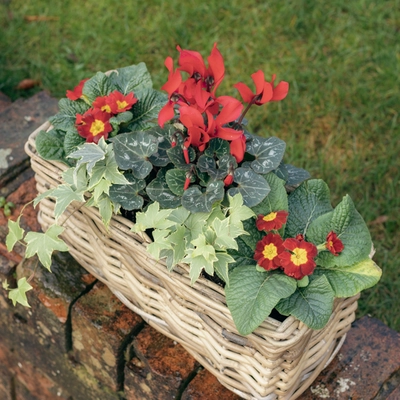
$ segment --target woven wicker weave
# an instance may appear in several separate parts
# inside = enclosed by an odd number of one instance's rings
[[[85,269],[107,285],[122,302],[156,329],[179,343],[226,387],[245,399],[295,399],[309,386],[319,373],[332,359],[341,346],[355,316],[358,296],[346,299],[336,299],[331,318],[324,329],[317,331],[312,330],[294,317],[288,317],[283,323],[268,317],[255,332],[245,337],[238,334],[225,301],[224,289],[202,277],[191,287],[187,266],[182,265],[169,272],[163,263],[153,260],[146,251],[146,243],[150,242],[148,236],[131,233],[132,222],[120,216],[114,216],[107,232],[97,210],[73,203],[59,221],[66,229],[62,236],[68,245],[72,255]],[[63,164],[42,160],[35,150],[35,138],[40,130],[47,130],[50,125],[46,123],[31,135],[26,145],[26,151],[31,158],[32,167],[36,173],[37,189],[41,193],[61,183],[60,173],[66,168]],[[45,198],[40,204],[40,224],[45,231],[54,222],[54,202]]]

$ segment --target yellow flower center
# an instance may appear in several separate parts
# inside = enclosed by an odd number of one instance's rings
[[[121,101],[123,102],[117,100],[117,103],[118,109],[122,109],[128,106],[129,104],[129,103],[125,101]]]
[[[100,120],[95,120],[91,125],[90,129],[90,133],[94,136],[95,136],[103,132],[105,127],[105,123]]]
[[[291,256],[291,261],[297,266],[301,265],[307,262],[308,261],[307,252],[305,249],[297,248],[296,247],[293,251],[293,253]]]
[[[101,110],[106,112],[108,113],[111,113],[111,109],[109,105],[107,104],[103,106],[102,105]]]
[[[266,259],[270,260],[274,259],[277,255],[277,248],[272,242],[264,247],[264,249],[262,253],[263,255]]]
[[[263,217],[263,220],[267,222],[271,221],[275,219],[277,214],[276,212],[271,212],[271,213]]]
[[[328,241],[327,246],[328,248],[332,248],[333,246],[333,241]]]

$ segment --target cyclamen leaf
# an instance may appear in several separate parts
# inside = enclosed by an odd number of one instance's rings
[[[285,164],[286,169],[288,176],[286,183],[287,185],[291,186],[295,186],[300,184],[304,181],[309,179],[311,176],[308,171],[305,170],[294,166],[290,164]]]
[[[138,179],[143,179],[148,176],[153,168],[153,165],[147,159],[156,152],[158,148],[158,142],[157,138],[145,132],[136,132],[134,133],[130,133],[118,135],[113,141],[115,153],[115,158],[118,165],[122,170],[127,170],[131,169],[134,176]]]
[[[324,181],[318,179],[314,179],[305,182],[301,185],[293,192],[288,196],[289,214],[286,226],[285,236],[294,237],[298,234],[306,235],[308,228],[312,221],[320,216],[333,210],[330,201],[330,192],[328,187]]]
[[[276,309],[283,315],[291,315],[297,318],[313,330],[322,329],[328,321],[332,313],[334,297],[334,292],[325,276],[321,276],[316,279],[312,280],[306,288],[297,288],[295,292],[289,297],[282,300],[276,305]]]
[[[211,212],[213,204],[222,200],[224,196],[224,186],[222,181],[213,181],[208,184],[205,192],[202,192],[198,186],[193,186],[188,188],[184,193],[182,197],[182,205],[188,210],[193,213],[204,212]]]
[[[131,174],[126,176],[130,184],[120,185],[114,185],[110,188],[110,192],[109,194],[112,201],[119,203],[126,210],[131,210],[140,209],[143,207],[144,201],[143,197],[139,195],[140,191],[145,188],[146,184],[144,180],[139,180],[135,179]]]
[[[285,181],[279,178],[273,173],[270,173],[264,176],[264,177],[270,186],[271,190],[262,202],[252,208],[255,214],[259,214],[266,215],[272,212],[281,210],[288,211],[288,198],[285,187]]]
[[[360,292],[373,286],[378,282],[382,274],[381,269],[376,265],[374,261],[368,258],[350,266],[336,267],[324,267],[318,266],[314,272],[314,276],[324,275],[328,280],[335,293],[335,297],[350,297],[355,295]]]
[[[51,256],[54,250],[63,251],[68,251],[68,247],[63,240],[59,239],[58,236],[64,231],[63,227],[56,225],[51,225],[45,233],[35,232],[28,232],[25,238],[27,244],[26,251],[26,258],[30,258],[35,254],[37,254],[41,263],[50,271],[51,263]]]
[[[30,307],[30,306],[27,300],[26,293],[27,292],[32,289],[32,286],[27,282],[26,277],[24,277],[19,279],[17,283],[18,287],[14,289],[11,289],[8,294],[9,299],[13,301],[12,302],[14,306],[18,303],[26,307]]]
[[[235,324],[238,330],[241,335],[247,335],[254,331],[270,314],[278,302],[282,299],[291,296],[295,291],[297,286],[294,279],[280,273],[258,272],[254,265],[248,265],[235,268],[229,275],[230,286],[225,288],[226,298],[228,307],[232,315]]]
[[[234,172],[234,182],[238,184],[238,186],[229,189],[228,192],[229,195],[233,196],[239,193],[242,195],[244,204],[248,207],[253,207],[261,202],[266,196],[270,192],[270,188],[267,182],[264,177],[254,172],[253,170],[239,167]]]
[[[17,242],[23,238],[25,230],[20,227],[20,220],[21,216],[19,216],[17,220],[17,221],[8,220],[8,225],[9,231],[6,238],[6,246],[8,251],[11,252],[14,246]]]
[[[158,173],[156,178],[149,183],[146,188],[146,192],[152,201],[160,203],[161,207],[166,208],[175,208],[181,206],[181,198],[173,193],[169,188],[165,180],[165,172],[161,169]]]
[[[255,172],[261,174],[265,174],[277,168],[282,160],[285,150],[286,146],[285,142],[280,139],[273,137],[267,139],[255,136],[253,136],[246,146],[246,151],[251,155],[255,156],[255,160],[251,162],[251,166]]]

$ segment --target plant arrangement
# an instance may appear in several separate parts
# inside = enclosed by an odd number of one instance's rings
[[[38,196],[34,201],[35,207],[45,196],[54,199],[56,221],[73,201],[80,202],[83,207],[97,207],[106,228],[114,214],[121,214],[135,223],[132,230],[138,233],[145,232],[154,240],[146,249],[155,260],[164,259],[169,270],[181,263],[187,264],[192,285],[202,275],[224,286],[227,304],[239,333],[249,335],[275,310],[282,318],[292,315],[314,330],[326,326],[332,312],[334,298],[350,297],[380,281],[381,269],[371,260],[372,243],[368,228],[348,195],[333,208],[328,185],[320,179],[312,179],[307,171],[284,162],[285,142],[278,138],[257,136],[247,130],[247,114],[252,107],[283,100],[287,96],[289,84],[283,81],[275,84],[275,75],[268,81],[261,70],[252,74],[252,87],[240,82],[235,85],[241,99],[216,94],[225,74],[224,59],[215,44],[206,62],[199,52],[178,48],[179,55],[177,68],[171,56],[166,58],[165,65],[169,73],[161,92],[153,89],[150,75],[144,63],[103,73],[82,81],[59,102],[59,113],[50,118],[52,129],[40,132],[36,140],[37,151],[43,159],[60,161],[68,166],[63,175],[64,183]],[[10,223],[6,242],[9,252],[18,241],[26,244],[26,258],[37,254],[41,263],[50,270],[52,252],[69,250],[60,236],[64,229],[62,224],[54,224],[44,233],[24,232],[18,221]],[[28,305],[26,293],[31,287],[23,277],[13,290],[3,283],[13,301]]]

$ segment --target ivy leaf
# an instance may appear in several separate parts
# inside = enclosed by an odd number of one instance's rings
[[[324,267],[318,266],[314,272],[313,276],[319,276],[324,275],[328,280],[335,293],[335,297],[350,297],[355,295],[360,292],[373,286],[378,282],[382,274],[381,269],[376,265],[374,261],[368,258],[350,266],[334,267]]]
[[[104,160],[106,156],[106,152],[101,145],[101,141],[104,147],[105,142],[103,138],[100,138],[99,144],[89,143],[85,143],[77,150],[71,153],[68,158],[78,159],[76,167],[80,167],[83,164],[87,164],[86,168],[88,173],[91,173],[92,169],[99,160]]]
[[[131,169],[135,178],[139,179],[143,179],[148,176],[153,168],[153,165],[147,159],[158,150],[158,140],[153,136],[145,132],[133,132],[135,133],[130,133],[118,135],[113,139],[115,155],[115,158],[118,165],[122,170],[127,170]]]
[[[216,252],[217,262],[216,260],[213,264],[215,271],[220,278],[225,282],[228,287],[230,283],[229,278],[229,269],[228,265],[235,262],[234,258],[228,254],[223,252]]]
[[[173,254],[173,266],[180,262],[181,262],[185,255],[186,245],[185,237],[186,231],[186,230],[184,226],[179,226],[169,237],[169,241],[173,244],[172,248]]]
[[[54,250],[63,251],[68,251],[68,247],[63,240],[59,239],[58,236],[64,231],[63,227],[56,225],[51,225],[46,232],[42,233],[38,232],[28,232],[25,238],[25,242],[27,243],[26,252],[26,258],[30,258],[35,254],[37,254],[41,263],[50,271],[51,263],[51,256]]]
[[[203,232],[203,228],[206,224],[206,222],[209,217],[209,213],[191,213],[184,223],[189,233],[190,238],[189,242],[196,239]]]
[[[6,246],[8,251],[11,252],[17,242],[23,238],[25,230],[20,227],[20,220],[21,216],[19,216],[17,220],[17,221],[8,220],[8,225],[9,231],[6,238]]]
[[[48,160],[53,160],[65,162],[66,154],[64,148],[64,141],[65,133],[55,129],[53,129],[47,132],[45,131],[40,131],[37,137],[35,142],[36,148],[39,154],[43,159]]]
[[[243,196],[239,193],[232,197],[228,193],[229,207],[228,209],[230,218],[232,224],[237,226],[241,228],[243,227],[242,221],[248,220],[250,218],[255,216],[254,212],[249,208],[243,205]]]
[[[140,212],[136,213],[136,224],[132,227],[132,231],[137,232],[142,232],[150,228],[163,230],[168,228],[176,224],[172,221],[167,219],[172,211],[171,209],[163,210],[159,210],[159,203],[155,202],[150,204],[146,211],[147,212]]]
[[[184,193],[182,197],[182,204],[185,208],[193,213],[202,212],[210,212],[214,203],[222,200],[224,196],[224,185],[222,181],[211,181],[207,186],[205,192],[202,192],[198,186],[193,186],[188,188]]]
[[[190,212],[183,207],[182,206],[172,210],[171,214],[167,217],[169,220],[174,222],[179,225],[181,225],[185,223],[190,214]]]
[[[329,212],[333,209],[330,202],[330,192],[328,187],[324,181],[318,179],[314,179],[305,182],[301,185],[293,192],[288,196],[289,214],[287,222],[285,235],[289,237],[294,237],[298,234],[306,235],[310,223],[321,215]]]
[[[255,156],[255,160],[251,162],[251,166],[256,173],[261,174],[265,174],[277,168],[282,160],[285,150],[286,146],[285,142],[280,139],[273,137],[267,139],[255,136],[253,136],[251,140],[246,144],[246,151],[251,155]]]
[[[253,265],[248,265],[235,268],[229,275],[229,287],[225,288],[227,304],[240,335],[247,335],[254,331],[270,314],[279,301],[292,295],[295,291],[297,286],[294,279],[280,273],[258,272]]]
[[[298,287],[294,293],[289,297],[282,300],[275,306],[279,313],[286,316],[291,315],[297,318],[313,330],[322,329],[328,321],[332,313],[334,297],[334,292],[325,276],[321,276],[316,279],[312,280],[307,287],[303,288]]]
[[[241,231],[238,235],[236,231],[234,237],[230,231],[231,226],[229,217],[223,220],[219,220],[217,217],[212,223],[212,227],[215,231],[216,235],[215,245],[219,247],[220,249],[224,249],[229,248],[237,250],[238,246],[234,238],[238,236],[245,231]]]
[[[372,248],[372,242],[369,230],[361,215],[356,210],[353,202],[347,194],[333,211],[314,220],[310,225],[307,235],[307,239],[317,245],[325,242],[327,234],[331,231],[335,232],[344,245],[343,251],[336,257],[328,251],[323,251],[319,253],[316,259],[317,264],[327,267],[335,267],[333,266],[346,267],[367,258]]]
[[[167,250],[172,249],[171,243],[170,242],[167,237],[170,233],[170,231],[168,230],[155,229],[153,232],[153,237],[154,241],[147,246],[147,250],[154,258],[158,260],[160,256],[160,251],[163,250]]]
[[[27,292],[32,289],[32,286],[27,282],[26,277],[22,277],[24,278],[19,279],[17,283],[18,287],[14,289],[11,289],[8,294],[9,299],[13,301],[12,302],[14,306],[18,303],[26,307],[30,307],[30,306],[27,300],[26,293]]]
[[[151,76],[147,69],[146,64],[141,61],[139,64],[117,69],[117,71],[111,72],[110,79],[117,89],[119,91],[125,95],[132,92],[147,88],[152,88],[152,83]]]
[[[253,170],[244,168],[237,168],[234,172],[234,181],[239,186],[228,189],[228,193],[230,196],[234,196],[239,193],[242,195],[244,204],[248,207],[253,207],[261,202],[266,196],[270,192],[270,188],[267,182],[264,177],[254,172]]]
[[[74,201],[83,202],[85,201],[83,193],[78,193],[74,192],[70,186],[66,184],[63,184],[56,187],[51,193],[51,197],[54,197],[56,201],[54,212],[55,218],[58,219],[64,212],[70,204]]]
[[[133,115],[132,122],[128,126],[129,130],[136,131],[145,130],[150,128],[157,124],[153,121],[157,120],[158,115],[161,109],[165,104],[167,100],[167,96],[163,93],[156,90],[149,88],[136,91],[135,94],[139,101],[132,107],[131,111]]]
[[[108,76],[101,72],[97,72],[96,75],[91,78],[85,82],[82,91],[83,95],[85,95],[91,105],[95,100],[96,98],[108,95],[117,88],[116,87]]]

